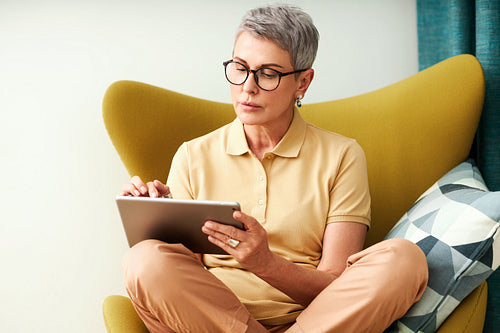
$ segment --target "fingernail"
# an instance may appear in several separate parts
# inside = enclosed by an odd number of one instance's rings
[[[134,193],[136,196],[140,196],[142,194],[137,190],[135,190]]]
[[[148,193],[147,192],[147,188],[145,187],[141,187],[141,192],[144,194]]]

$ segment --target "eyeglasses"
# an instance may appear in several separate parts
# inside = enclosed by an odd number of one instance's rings
[[[225,75],[227,80],[234,85],[240,85],[246,82],[251,71],[254,75],[254,79],[258,87],[266,91],[272,91],[278,88],[281,78],[285,76],[305,71],[308,69],[303,69],[285,73],[283,73],[273,69],[264,67],[256,70],[251,70],[244,65],[234,60],[230,60],[223,62],[225,69]]]

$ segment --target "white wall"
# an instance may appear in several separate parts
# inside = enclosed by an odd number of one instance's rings
[[[0,170],[1,174],[0,267],[0,332],[104,332],[100,306],[106,294],[123,293],[120,260],[127,247],[113,199],[128,176],[108,138],[101,117],[101,99],[106,88],[114,81],[122,79],[138,80],[204,98],[230,102],[228,86],[223,76],[221,62],[230,58],[234,31],[243,13],[248,9],[269,2],[222,0],[213,1],[105,0],[72,1],[68,0],[0,0]],[[367,0],[307,1],[290,1],[299,5],[311,14],[321,34],[320,47],[315,67],[316,77],[303,103],[323,101],[355,95],[385,86],[417,72],[417,46],[415,0]]]

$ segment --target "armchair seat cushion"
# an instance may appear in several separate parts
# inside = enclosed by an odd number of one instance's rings
[[[105,326],[108,332],[113,333],[148,333],[148,330],[135,310],[130,299],[127,297],[119,295],[111,295],[106,297],[103,303],[103,314]]]

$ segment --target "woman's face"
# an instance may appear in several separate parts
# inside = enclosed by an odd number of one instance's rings
[[[307,76],[307,72],[303,72],[297,81],[294,74],[282,77],[278,88],[272,91],[266,91],[259,88],[255,82],[254,75],[250,73],[248,79],[241,85],[231,85],[231,95],[234,108],[237,116],[244,125],[258,125],[272,128],[284,126],[288,126],[297,94],[304,94],[309,84],[310,79],[304,89],[302,76]],[[235,42],[233,53],[233,60],[240,62],[250,69],[255,70],[263,67],[271,68],[283,73],[290,72],[294,70],[290,60],[289,52],[281,48],[273,42],[262,38],[258,38],[247,32],[242,32]]]

